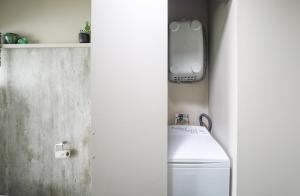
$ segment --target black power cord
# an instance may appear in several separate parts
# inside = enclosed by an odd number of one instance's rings
[[[212,121],[210,117],[208,115],[204,113],[203,113],[199,116],[199,120],[200,126],[202,126],[206,128],[207,128],[207,129],[211,134],[212,126]],[[207,120],[208,124],[205,124],[203,120],[205,118]]]

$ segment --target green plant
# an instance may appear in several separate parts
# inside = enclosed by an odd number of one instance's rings
[[[87,21],[85,24],[85,25],[84,29],[80,30],[81,33],[85,33],[90,34],[91,32],[91,26],[89,22]]]

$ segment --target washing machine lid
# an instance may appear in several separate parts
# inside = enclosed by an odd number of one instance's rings
[[[222,148],[211,135],[206,128],[198,126],[189,126],[175,125],[173,126],[169,126],[168,135],[168,159],[169,163],[191,163],[195,164],[196,163],[202,164],[213,163],[211,164],[220,163],[225,167],[231,165],[228,157]]]

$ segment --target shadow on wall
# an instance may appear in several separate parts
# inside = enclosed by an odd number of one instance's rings
[[[214,1],[210,3],[210,21],[209,30],[210,34],[209,41],[209,91],[210,89],[209,98],[209,102],[214,104],[210,104],[209,112],[214,123],[214,130],[217,134],[219,128],[224,135],[225,138],[227,133],[225,130],[228,130],[230,122],[229,123],[228,114],[226,117],[222,116],[222,112],[211,112],[217,108],[218,111],[228,111],[231,106],[227,96],[223,95],[230,93],[226,91],[230,81],[219,76],[225,75],[230,77],[231,73],[225,73],[232,71],[225,66],[232,59],[224,58],[220,58],[226,49],[224,46],[224,41],[231,42],[233,43],[233,39],[229,39],[225,36],[229,37],[226,28],[228,25],[229,15],[232,5],[232,1],[220,2]],[[227,149],[221,141],[220,143],[224,149]],[[228,48],[229,53],[232,48]],[[232,46],[227,43],[226,47],[227,46]],[[218,76],[221,80],[217,80]],[[217,86],[219,88],[214,88]],[[225,55],[229,56],[230,54]],[[218,82],[218,84],[214,83]],[[218,125],[222,125],[221,127]]]
[[[220,2],[214,1],[210,3],[209,42],[209,60],[210,64],[209,71],[209,101],[210,105],[209,106],[210,114],[213,120],[214,125],[213,134],[215,137],[227,152],[227,154],[231,157],[231,161],[233,169],[231,171],[231,182],[233,188],[235,186],[234,173],[232,173],[235,169],[234,161],[232,159],[232,155],[234,154],[232,144],[232,135],[235,130],[233,123],[233,119],[231,110],[234,108],[232,104],[234,94],[232,85],[232,81],[234,77],[233,69],[235,62],[234,58],[232,57],[235,50],[235,34],[233,34],[235,30],[234,22],[231,15],[234,13],[233,1]],[[235,191],[231,190],[232,195],[235,196]]]
[[[224,39],[225,29],[228,23],[228,19],[230,10],[232,5],[232,1],[222,2],[212,1],[209,5],[209,14],[210,12],[209,19],[209,34],[210,32],[209,39],[209,59],[210,65],[214,65],[217,58],[215,58],[219,55],[221,46]]]
[[[208,7],[207,0],[184,0],[186,1],[178,0],[169,0],[169,21],[185,19],[197,19],[201,21],[206,28],[207,26],[208,18],[207,5]]]

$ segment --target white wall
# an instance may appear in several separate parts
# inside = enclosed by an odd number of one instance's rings
[[[237,177],[236,179],[237,161],[237,47],[237,43],[236,39],[237,35],[237,2],[235,0],[228,2],[218,2],[212,1],[210,8],[210,19],[209,23],[210,29],[209,33],[210,51],[209,84],[209,112],[213,120],[213,134],[215,137],[225,149],[231,159],[232,167],[232,196],[236,196],[236,189]]]
[[[284,1],[280,0],[240,0],[238,14],[238,27],[239,67],[238,71],[239,77],[238,81],[239,87],[238,97],[239,101],[238,108],[239,117],[238,152],[238,196],[295,196],[300,194],[300,188],[299,184],[300,174],[300,146],[299,142],[300,134],[299,130],[300,124],[299,116],[300,106],[300,49],[299,45],[300,41],[300,27],[299,23],[300,15],[300,1],[292,0],[288,0]]]
[[[92,196],[167,196],[167,75],[167,59],[168,55],[167,44],[168,39],[167,34],[167,0],[113,0],[105,1],[93,0],[92,5],[93,33],[91,79],[92,87],[92,126],[96,134],[92,139],[92,145],[91,149],[96,157],[92,162]]]
[[[83,28],[85,21],[90,21],[90,8],[91,0],[0,0],[0,32],[4,33],[9,32],[13,32],[21,34],[28,37],[32,43],[48,43],[71,42],[69,43],[78,42],[78,32]]]
[[[169,113],[168,118],[169,124],[174,124],[174,118],[176,113],[185,113],[190,114],[190,122],[195,125],[199,125],[199,113],[208,113],[208,77],[207,75],[204,81],[191,84],[181,84],[173,83],[169,82],[169,97],[168,101],[169,107]],[[207,31],[208,17],[207,0],[184,0],[186,1],[178,0],[169,0],[169,21],[185,19],[196,19],[200,20],[203,24]]]

